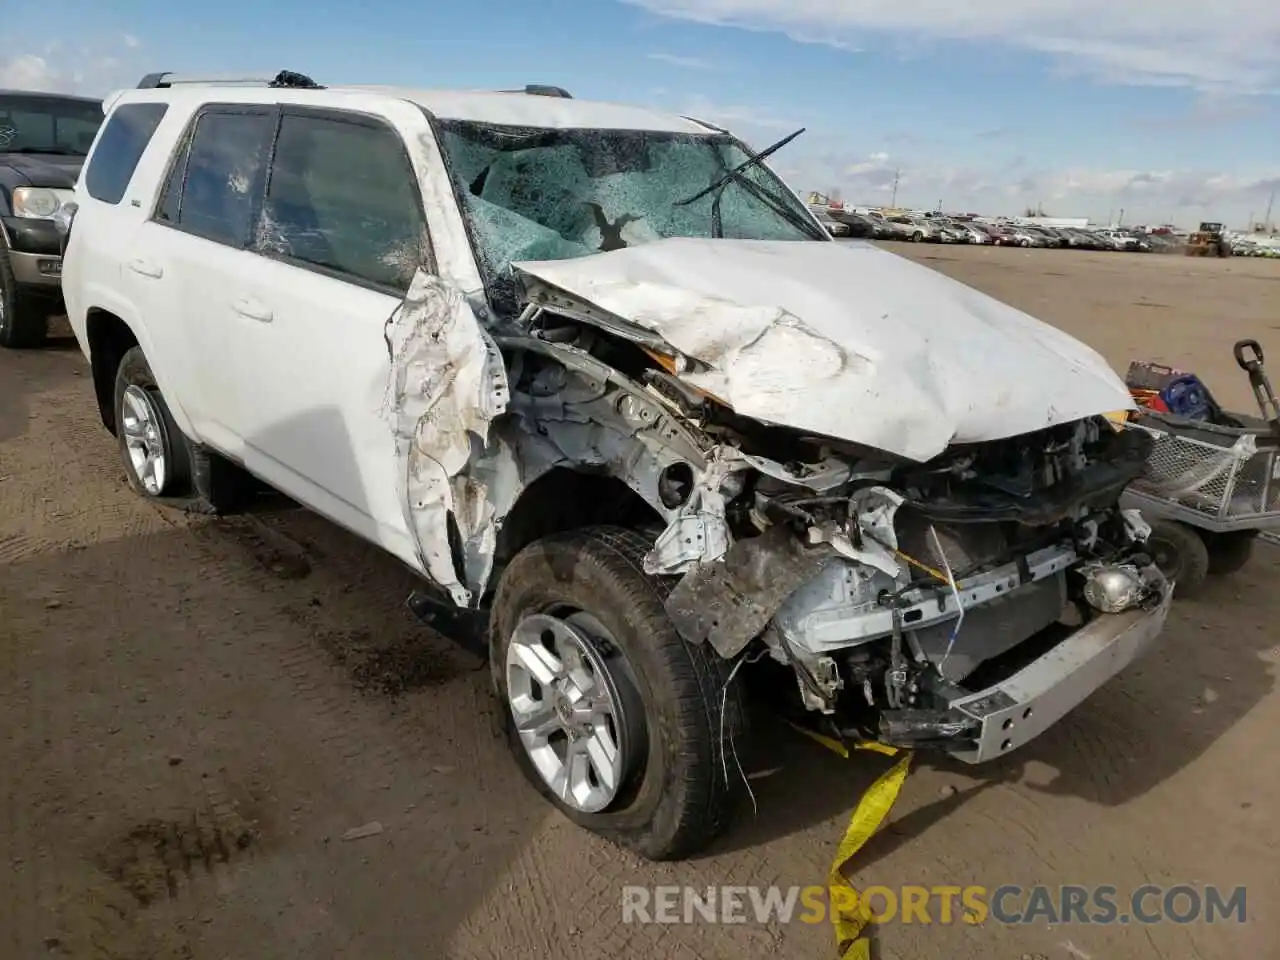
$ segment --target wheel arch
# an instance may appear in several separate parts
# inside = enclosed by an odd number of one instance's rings
[[[116,314],[101,308],[90,308],[86,315],[86,335],[95,396],[103,425],[113,436],[117,432],[114,404],[114,384],[121,360],[130,348],[140,345],[139,340],[132,327]]]
[[[542,474],[525,487],[503,519],[497,538],[494,570],[489,582],[492,587],[499,580],[502,570],[519,551],[536,540],[555,534],[592,526],[612,525],[634,529],[652,528],[655,536],[668,522],[649,502],[623,480],[611,473],[580,471],[567,466],[557,466]]]
[[[179,398],[170,387],[165,372],[157,368],[155,351],[146,333],[116,312],[102,306],[94,306],[87,310],[85,316],[84,338],[92,373],[95,397],[103,425],[114,435],[116,431],[114,404],[114,382],[121,360],[130,348],[138,345],[146,356],[177,426],[188,436],[194,438],[195,434]]]

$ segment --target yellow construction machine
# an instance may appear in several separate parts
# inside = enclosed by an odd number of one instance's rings
[[[1192,256],[1209,256],[1226,257],[1232,255],[1232,248],[1225,235],[1223,224],[1214,222],[1201,222],[1198,230],[1189,236],[1185,254]]]

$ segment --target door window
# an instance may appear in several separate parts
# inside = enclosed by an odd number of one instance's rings
[[[379,287],[406,291],[417,267],[427,260],[429,253],[419,191],[399,134],[381,123],[360,117],[345,118],[286,113],[282,118],[261,218],[254,237],[255,248],[265,254],[297,261]]]
[[[257,200],[260,196],[276,121],[276,112],[234,112],[206,111],[198,117],[191,136],[175,157],[157,213],[158,220],[214,241],[238,247],[247,243]]]

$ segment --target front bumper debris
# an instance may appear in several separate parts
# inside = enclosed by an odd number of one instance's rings
[[[945,702],[945,713],[964,730],[962,744],[947,748],[948,753],[967,763],[982,763],[1012,751],[1037,737],[1142,655],[1160,633],[1166,621],[1172,599],[1172,588],[1167,582],[1161,586],[1163,596],[1155,609],[1137,609],[1114,615],[1100,615],[1033,662],[1002,681],[980,691],[964,693]]]

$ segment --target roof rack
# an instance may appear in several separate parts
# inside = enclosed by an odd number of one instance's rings
[[[170,72],[158,72],[145,75],[137,85],[137,89],[169,88],[178,85],[259,86],[278,88],[323,89],[323,87],[306,75],[290,71],[281,71],[273,77],[235,77],[219,78],[176,75]]]
[[[499,93],[523,93],[529,95],[546,96],[551,97],[572,99],[572,95],[566,90],[557,86],[537,84],[528,84],[521,90],[500,90]]]

